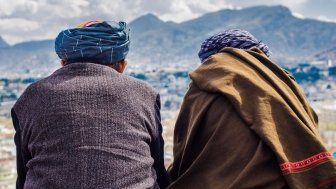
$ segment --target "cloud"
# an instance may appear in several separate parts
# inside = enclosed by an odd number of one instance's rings
[[[56,36],[59,31],[69,27],[73,27],[86,20],[112,20],[116,21],[121,20],[130,21],[141,15],[151,12],[157,15],[164,20],[172,20],[177,22],[181,22],[187,20],[197,17],[207,12],[214,11],[224,8],[229,8],[233,6],[225,1],[209,0],[184,0],[186,1],[174,0],[169,1],[163,0],[112,0],[74,0],[72,1],[64,0],[0,0],[0,22],[9,26],[7,28],[3,27],[0,28],[0,36],[2,36],[11,44],[23,41],[41,38],[42,39],[52,36]],[[16,25],[22,26],[20,30],[14,27]]]
[[[180,22],[198,17],[205,13],[210,12],[217,11],[223,9],[232,9],[233,5],[225,1],[207,0],[186,0],[182,1],[178,0],[172,0],[168,2],[170,2],[170,6],[166,6],[170,9],[163,14],[158,13],[159,16],[164,20],[172,20],[176,22]]]
[[[40,26],[38,22],[29,20],[22,18],[7,18],[3,19],[0,19],[0,25],[3,26],[1,30],[5,32],[13,32],[15,33],[23,31],[26,32],[33,31],[39,28]]]
[[[17,13],[24,12],[30,14],[30,13],[34,13],[37,11],[38,5],[36,1],[26,0],[14,0],[10,1],[6,0],[0,0],[0,16],[9,16]]]
[[[293,9],[294,8],[298,7],[310,0],[294,0],[296,1],[290,0],[281,0],[283,1],[275,0],[256,0],[252,1],[240,0],[230,0],[227,2],[244,7],[250,6],[261,5],[283,5]]]
[[[6,27],[0,27],[0,34],[5,40],[11,44],[23,41],[41,39],[54,38],[59,31],[68,27],[74,26],[83,21],[82,17],[90,17],[95,14],[93,10],[87,11],[89,8],[90,2],[86,0],[75,0],[71,2],[64,0],[10,0],[12,1],[4,0],[0,0],[0,24]]]
[[[327,20],[335,20],[336,18],[336,13],[335,9],[336,5],[336,0],[325,0],[322,2],[318,0],[309,0],[304,3],[301,6],[297,7],[296,11],[301,13],[301,14],[305,15],[305,17],[321,19],[326,21]]]
[[[3,16],[7,16],[12,14],[16,8],[22,6],[22,3],[23,5],[25,1],[24,0],[10,1],[4,0],[0,0],[0,15]]]
[[[296,12],[292,12],[292,15],[300,19],[305,19],[305,17],[301,14]]]
[[[141,15],[151,12],[158,16],[165,21],[170,20],[177,22],[181,22],[198,17],[206,13],[216,11],[223,9],[235,9],[258,5],[275,5],[279,4],[287,6],[294,12],[293,15],[300,17],[309,17],[313,12],[316,17],[323,15],[331,20],[336,19],[336,15],[335,11],[328,11],[329,14],[323,14],[323,10],[319,10],[319,6],[324,6],[323,8],[328,10],[333,6],[328,6],[328,3],[334,6],[335,0],[327,0],[321,5],[316,3],[320,2],[316,0],[285,0],[281,1],[275,0],[255,0],[253,1],[239,0],[148,0],[71,0],[0,0],[0,22],[9,26],[7,27],[0,27],[0,36],[2,36],[10,43],[15,43],[28,40],[37,39],[54,38],[60,30],[67,28],[73,27],[84,21],[100,19],[101,20],[111,20],[115,21],[124,20],[129,22]],[[13,26],[20,26],[20,29]]]
[[[323,16],[318,16],[317,19],[321,21],[328,22],[336,23],[336,19],[332,19],[327,17],[328,16],[325,16],[321,15]]]

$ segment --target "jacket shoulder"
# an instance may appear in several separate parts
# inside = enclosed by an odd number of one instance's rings
[[[24,107],[22,106],[28,106],[28,104],[26,103],[32,102],[33,104],[34,99],[38,99],[40,94],[38,91],[42,88],[43,85],[50,76],[46,77],[33,83],[29,85],[28,86],[23,92],[17,100],[13,107],[14,112],[15,111],[18,111]]]

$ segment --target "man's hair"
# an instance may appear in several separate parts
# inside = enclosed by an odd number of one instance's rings
[[[118,64],[121,64],[125,59],[123,59],[113,64],[107,65],[110,67],[116,70],[116,66],[117,68]]]

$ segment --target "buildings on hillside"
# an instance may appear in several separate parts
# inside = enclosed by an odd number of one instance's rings
[[[172,151],[173,145],[173,134],[175,121],[185,93],[188,89],[190,80],[187,73],[197,66],[192,67],[185,65],[178,64],[166,66],[159,65],[155,66],[151,65],[136,65],[130,66],[127,70],[127,74],[138,79],[143,80],[149,83],[160,92],[161,98],[163,134],[165,141],[165,164],[168,165],[173,159],[173,155]],[[329,61],[318,61],[302,64],[289,69],[302,87],[320,118],[320,122],[321,134],[325,141],[331,151],[336,151],[336,68],[333,62]],[[15,147],[13,139],[14,131],[10,118],[10,109],[16,100],[27,86],[27,85],[40,79],[40,75],[36,76],[31,72],[27,72],[23,75],[9,75],[5,78],[0,78],[0,189],[14,188],[15,174]],[[45,73],[44,76],[50,73]]]

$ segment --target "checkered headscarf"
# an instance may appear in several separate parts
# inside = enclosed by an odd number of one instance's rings
[[[208,38],[202,43],[201,48],[198,54],[198,55],[201,60],[201,62],[203,62],[210,56],[217,53],[222,49],[225,47],[229,47],[243,49],[248,49],[254,47],[255,47],[259,49],[264,52],[268,57],[270,54],[269,48],[265,44],[260,41],[257,40],[253,35],[246,31],[237,29],[232,29],[234,30],[227,30],[222,33],[214,35]]]

